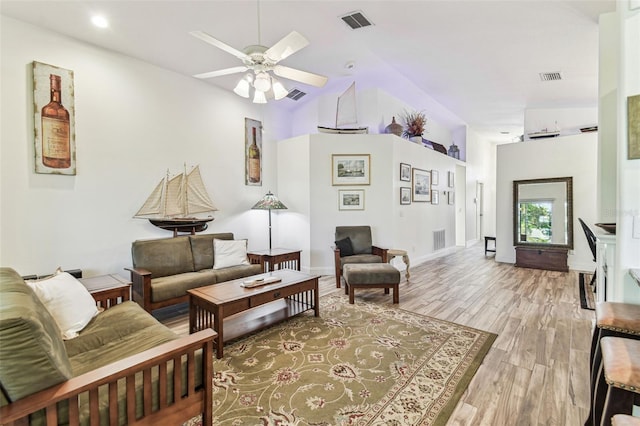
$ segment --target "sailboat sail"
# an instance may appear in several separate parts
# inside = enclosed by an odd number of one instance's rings
[[[209,196],[202,180],[201,174],[198,165],[188,174],[182,173],[171,178],[167,177],[162,180],[155,188],[143,205],[135,215],[136,218],[156,218],[160,219],[185,217],[192,214],[211,212],[218,210],[213,204]]]
[[[356,98],[355,97],[355,81],[338,99],[336,115],[336,128],[339,128],[347,126],[357,126]]]
[[[323,133],[340,133],[361,134],[368,133],[368,127],[357,127],[356,100],[355,82],[353,82],[349,88],[341,95],[338,98],[337,102],[335,127],[330,127],[318,126],[318,130]]]
[[[187,184],[187,190],[186,192],[187,196],[186,205],[188,213],[203,213],[217,210],[209,196],[204,185],[200,172],[199,167],[195,167],[187,176],[186,180]]]

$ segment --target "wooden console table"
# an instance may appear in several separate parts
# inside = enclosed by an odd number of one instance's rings
[[[516,246],[516,261],[515,266],[520,267],[539,269],[568,272],[569,269],[567,261],[568,255],[568,249],[564,248],[529,247],[520,246]]]
[[[300,250],[294,250],[279,248],[269,249],[271,250],[253,251],[248,254],[252,263],[257,263],[257,259],[264,266],[264,272],[274,271],[276,266],[280,269],[286,268],[300,271]]]

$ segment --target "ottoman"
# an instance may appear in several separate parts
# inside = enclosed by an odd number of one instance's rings
[[[343,276],[345,280],[345,294],[349,294],[349,303],[354,304],[354,290],[357,288],[384,288],[385,294],[389,294],[389,289],[393,287],[393,304],[399,303],[399,292],[400,272],[392,265],[385,263],[373,263],[371,264],[346,264],[343,268]]]

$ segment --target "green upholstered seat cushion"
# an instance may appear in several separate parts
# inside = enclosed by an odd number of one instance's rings
[[[234,239],[233,233],[218,233],[216,234],[206,234],[189,236],[189,238],[193,255],[194,267],[195,272],[205,269],[209,269],[213,268],[214,258],[214,246],[213,239],[230,240]]]
[[[191,249],[190,241],[188,236],[181,237],[147,240],[139,240],[132,243],[132,258],[134,267],[145,269],[151,272],[153,277],[161,277],[194,271],[194,262]]]
[[[400,282],[400,273],[394,266],[384,263],[377,264],[346,264],[343,272],[345,280],[351,285],[374,284],[395,284]]]
[[[74,376],[87,372],[158,345],[175,339],[179,336],[160,323],[137,304],[133,302],[128,301],[109,308],[95,317],[76,338],[64,342],[70,361]]]
[[[72,369],[60,332],[54,320],[30,287],[24,281],[17,272],[10,268],[0,268],[0,382],[6,399],[13,401],[72,378]]]
[[[152,278],[151,282],[152,294],[152,302],[158,302],[185,295],[187,290],[230,280],[258,274],[262,272],[261,265],[240,265],[216,270],[210,269],[204,269],[197,272],[193,272],[157,278]]]
[[[347,264],[362,264],[381,263],[382,261],[381,256],[370,254],[360,254],[358,255],[348,256],[340,258],[341,264],[341,269]]]
[[[334,241],[339,241],[348,237],[350,238],[354,254],[372,254],[372,238],[370,226],[338,226],[336,228]]]

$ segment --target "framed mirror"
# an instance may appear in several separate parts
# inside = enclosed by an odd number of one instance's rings
[[[514,208],[513,212],[514,228],[514,246],[552,247],[573,249],[573,212],[572,177],[559,177],[542,179],[520,180],[513,182],[513,192]]]

